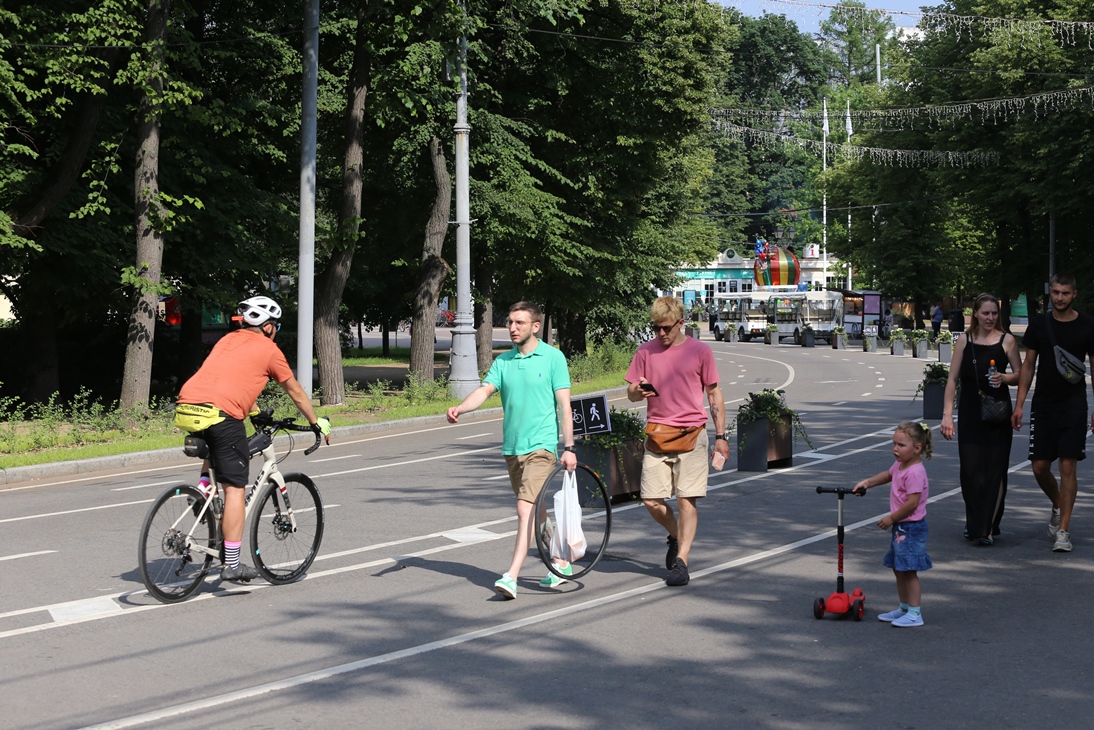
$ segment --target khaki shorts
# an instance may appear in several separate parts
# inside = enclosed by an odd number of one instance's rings
[[[707,492],[708,464],[708,436],[705,428],[699,433],[694,450],[688,452],[665,454],[654,452],[647,449],[643,459],[641,481],[641,498],[646,499],[664,499],[672,496],[690,498],[705,497]]]
[[[540,492],[549,474],[556,464],[557,458],[553,452],[544,449],[540,449],[526,454],[504,456],[508,469],[512,489],[518,499],[534,503]]]

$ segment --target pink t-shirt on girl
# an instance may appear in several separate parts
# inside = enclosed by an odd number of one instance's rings
[[[903,470],[900,469],[900,462],[896,460],[889,470],[892,480],[890,492],[890,511],[894,512],[906,503],[909,495],[915,493],[920,493],[920,500],[916,509],[901,522],[917,521],[924,519],[926,514],[926,505],[929,495],[929,487],[927,475],[925,468],[921,462],[914,463]]]
[[[625,376],[626,382],[637,383],[643,377],[657,389],[659,395],[646,399],[648,421],[678,427],[693,427],[706,425],[705,396],[706,387],[719,383],[719,378],[711,346],[687,336],[679,345],[664,347],[658,339],[650,340],[639,347]]]

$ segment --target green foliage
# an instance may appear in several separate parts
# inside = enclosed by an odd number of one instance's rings
[[[635,410],[621,410],[612,405],[609,414],[609,418],[612,430],[607,433],[592,434],[585,437],[585,441],[593,446],[606,449],[617,448],[626,442],[631,441],[644,442],[646,421]]]
[[[748,393],[746,399],[738,409],[737,424],[739,431],[739,439],[744,439],[745,427],[762,418],[767,418],[772,424],[788,424],[792,425],[794,432],[799,436],[812,448],[812,444],[797,412],[787,406],[785,400],[785,391],[765,388],[758,392]],[[740,447],[744,445],[744,440],[740,440]]]
[[[575,355],[567,358],[571,382],[587,382],[609,373],[622,371],[626,370],[634,354],[636,348],[632,345],[628,345],[607,342],[592,346],[587,353]]]

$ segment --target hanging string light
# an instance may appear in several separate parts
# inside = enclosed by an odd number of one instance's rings
[[[1041,42],[1046,31],[1062,45],[1077,45],[1084,37],[1088,47],[1094,48],[1094,21],[1067,21],[1051,19],[1018,19],[917,11],[908,11],[851,6],[802,0],[759,0],[759,8],[766,13],[769,9],[782,13],[786,7],[792,8],[791,14],[798,16],[826,17],[831,13],[839,13],[841,18],[863,22],[875,19],[881,15],[914,18],[920,26],[927,30],[944,31],[972,36],[977,30],[987,32],[996,43],[1002,44],[1017,40],[1023,44]],[[728,0],[727,4],[740,9],[740,0]]]
[[[937,105],[852,111],[848,114],[858,128],[911,130],[918,124],[926,123],[930,128],[938,128],[947,123],[953,124],[958,121],[976,121],[986,124],[995,124],[1009,122],[1028,114],[1033,114],[1036,119],[1082,105],[1094,109],[1094,85],[1076,88],[1043,92],[1021,96],[966,101]],[[738,108],[711,108],[711,118],[727,121],[733,120],[781,126],[788,120],[818,125],[822,123],[823,112],[810,110],[773,110]]]
[[[866,147],[847,144],[831,143],[799,137],[786,136],[763,130],[735,125],[725,121],[714,119],[711,124],[714,128],[730,136],[767,148],[797,148],[816,155],[827,154],[835,158],[850,162],[867,162],[877,165],[908,167],[983,167],[997,165],[1000,159],[998,152],[984,151],[908,150]]]

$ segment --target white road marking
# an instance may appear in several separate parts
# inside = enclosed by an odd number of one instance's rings
[[[172,484],[177,484],[178,480],[172,480],[160,482],[150,483],[127,487],[117,488],[110,489],[112,491],[126,491],[151,487],[162,486]]]
[[[487,541],[497,539],[499,534],[477,528],[466,528],[443,533],[442,537],[461,543],[474,543]]]
[[[18,487],[0,489],[0,495],[11,492],[55,486],[116,478],[127,477],[140,474],[179,469],[194,469],[193,463],[153,468],[122,472],[43,483],[39,483]]]
[[[0,519],[0,523],[5,523],[49,517],[66,515],[92,511],[150,503],[155,499],[147,499],[131,502],[110,504],[50,513],[45,513],[12,518]]]
[[[842,401],[831,404],[834,406],[839,406],[847,403],[845,402],[847,401]]]
[[[351,455],[347,455],[335,457],[330,457],[322,459],[313,459],[308,463],[313,464],[322,463],[331,461],[348,459],[357,458],[361,458],[362,455],[358,454],[353,454]]]
[[[52,550],[43,550],[41,551],[31,552],[0,557],[0,561],[10,560],[55,553],[58,551]]]
[[[485,436],[489,436],[493,435],[493,432],[486,432],[482,433],[476,434],[456,438],[455,440],[466,440],[483,437]]]
[[[120,613],[124,609],[111,598],[105,596],[101,597],[81,600],[56,605],[50,608],[49,612],[55,622],[61,622]]]
[[[499,447],[495,445],[478,449],[437,455],[413,460],[400,461],[343,471],[320,474],[314,478],[320,478],[345,475],[380,469],[419,463],[443,459],[450,459],[465,455],[495,450]]]
[[[864,393],[859,397],[866,397],[871,395],[870,391],[866,393]]]
[[[657,581],[566,607],[438,640],[297,675],[239,690],[122,718],[85,728],[85,730],[100,730],[125,728],[152,723],[170,718],[240,702],[271,693],[289,689],[406,658],[433,652],[438,650],[564,618],[668,588],[663,579]],[[694,572],[692,576],[699,578],[760,562],[836,536],[838,530],[832,529],[800,540]],[[845,527],[845,532],[873,525],[885,512]],[[929,503],[960,493],[959,488],[928,499]]]

